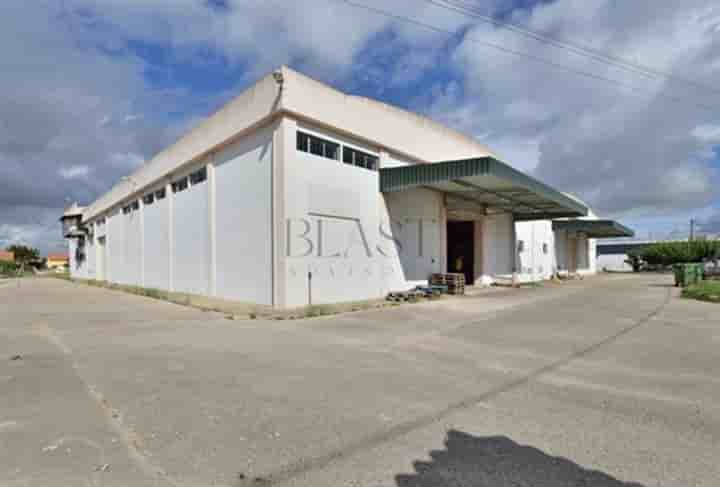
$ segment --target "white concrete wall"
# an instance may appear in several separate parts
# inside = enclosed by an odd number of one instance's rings
[[[188,189],[173,194],[173,219],[172,223],[173,241],[173,290],[179,292],[202,295],[208,295],[210,291],[210,229],[208,205],[209,201],[208,180],[196,185],[190,185]]]
[[[142,218],[142,209],[134,210],[129,215],[124,215],[125,227],[125,248],[126,284],[133,285],[142,285],[142,264],[141,260],[142,252],[142,238],[141,234]]]
[[[272,304],[272,192],[273,128],[269,127],[225,149],[215,157],[216,263],[216,295],[222,298],[263,304]]]
[[[560,273],[575,272],[582,275],[591,275],[596,273],[598,268],[597,259],[597,243],[596,239],[589,239],[584,237],[571,234],[565,230],[560,230],[555,233],[555,246],[557,269]],[[576,252],[576,269],[571,269],[572,261],[572,246],[575,246]]]
[[[577,271],[590,271],[590,263],[588,254],[589,248],[589,243],[587,238],[583,237],[575,239],[577,247]]]
[[[96,268],[95,279],[100,280],[107,280],[107,250],[106,241],[107,239],[103,232],[103,236],[97,237],[96,244]]]
[[[429,273],[443,270],[444,215],[441,195],[427,190],[408,191],[384,196],[379,193],[379,172],[348,165],[341,162],[297,151],[295,145],[296,123],[287,123],[282,126],[286,140],[284,158],[283,179],[287,242],[282,260],[285,282],[284,294],[287,306],[340,302],[379,298],[392,290],[406,290],[418,283],[426,283]],[[379,156],[382,164],[387,159],[375,148],[307,124],[300,123],[300,130]]]
[[[512,214],[498,214],[484,217],[481,228],[482,247],[479,251],[482,259],[482,275],[475,278],[483,284],[490,284],[499,276],[511,276],[513,269],[513,256],[515,248],[514,239],[514,220]]]
[[[94,235],[93,238],[89,238],[89,237],[85,239],[85,262],[83,263],[85,276],[86,279],[96,279],[96,238]]]
[[[391,290],[401,290],[427,283],[430,274],[445,271],[445,243],[446,221],[443,208],[443,197],[441,193],[421,188],[385,194],[384,201],[387,214],[380,214],[384,230],[389,227],[393,239],[397,257],[389,255],[389,264],[393,266],[393,272],[386,286]],[[390,227],[386,226],[386,221],[390,221]]]
[[[106,246],[102,243],[102,239],[106,239],[106,231],[107,227],[106,223],[100,224],[96,222],[92,224],[94,229],[94,254],[95,264],[94,279],[101,280],[106,280],[106,275],[105,271],[106,265]]]
[[[597,256],[596,266],[598,270],[621,271],[629,272],[633,270],[631,266],[625,262],[628,258],[627,254],[605,254]]]
[[[588,256],[587,258],[589,263],[588,268],[589,272],[593,274],[597,273],[598,269],[597,264],[597,239],[588,239]]]
[[[287,220],[287,253],[284,259],[286,282],[285,294],[288,306],[306,306],[311,300],[313,304],[360,300],[381,296],[383,292],[383,276],[382,260],[376,255],[375,248],[378,243],[380,205],[379,176],[376,172],[295,150],[292,144],[293,150],[285,156],[284,178],[285,194],[285,212]],[[302,131],[319,133],[327,139],[331,136],[312,127],[302,126]],[[295,141],[295,131],[289,123],[287,137]],[[366,152],[373,153],[373,148],[361,146]]]
[[[138,196],[140,208],[126,215],[121,209],[134,200],[125,200],[106,216],[106,222],[96,236],[94,245],[86,249],[87,259],[72,271],[74,277],[95,278],[98,272],[98,262],[103,259],[102,272],[105,280],[126,285],[134,285],[264,304],[273,304],[272,269],[272,172],[273,156],[272,143],[275,127],[269,126],[230,145],[207,160],[208,178],[177,193],[173,193],[169,184],[165,186],[167,197],[145,206],[141,200],[142,195],[161,188],[157,183]],[[198,163],[163,180],[176,181],[206,164]],[[96,244],[100,234],[106,237],[104,252]],[[70,240],[71,250],[74,254],[76,244]]]
[[[444,272],[447,268],[446,234],[447,230],[447,217],[444,205],[444,197],[442,193],[422,188],[416,188],[411,190],[389,193],[383,196],[384,211],[381,215],[383,228],[382,233],[386,233],[385,222],[389,220],[390,235],[394,243],[392,247],[397,255],[390,258],[389,263],[392,267],[393,271],[387,283],[388,292],[409,289],[419,285],[427,285],[430,273]],[[397,167],[415,164],[416,162],[395,153],[383,151],[381,155],[381,167]]]
[[[119,210],[114,210],[106,216],[106,255],[107,255],[105,272],[107,281],[119,283],[122,276],[122,268],[124,263],[121,261],[120,244],[124,238],[123,234],[124,227],[121,223],[121,218],[122,214]]]
[[[542,221],[516,222],[516,228],[517,240],[523,242],[523,250],[518,253],[518,268],[520,282],[531,282],[549,279],[553,274],[556,266],[555,249],[555,237],[552,227],[552,222],[547,220]]]
[[[597,258],[596,239],[580,238],[577,240],[578,248],[578,267],[577,272],[582,275],[592,275],[597,273]]]
[[[169,197],[166,189],[166,198],[159,200],[155,200],[152,204],[143,206],[144,229],[143,233],[144,257],[144,287],[165,290],[170,289],[170,270],[169,245],[170,229],[168,213]]]
[[[568,272],[569,263],[569,245],[568,232],[565,230],[560,230],[555,233],[555,250],[557,271],[562,272]]]
[[[141,285],[141,237],[140,233],[141,223],[141,210],[136,210],[126,215],[121,211],[110,219],[111,224],[110,231],[112,236],[111,257],[112,281],[125,285]]]

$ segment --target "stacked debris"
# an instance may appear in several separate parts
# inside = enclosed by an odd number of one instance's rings
[[[417,286],[415,289],[401,292],[392,292],[388,294],[387,299],[388,301],[399,302],[416,302],[422,299],[437,299],[443,294],[447,294],[447,286]]]

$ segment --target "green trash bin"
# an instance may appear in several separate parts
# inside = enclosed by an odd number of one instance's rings
[[[693,285],[694,284],[698,284],[702,281],[703,277],[704,264],[700,263],[694,263],[696,264],[692,264],[693,271],[693,275],[691,280]]]
[[[685,279],[684,266],[681,264],[673,264],[672,268],[673,270],[675,281],[675,287],[685,287]]]
[[[685,287],[699,283],[702,279],[702,264],[696,263],[685,263],[681,264],[677,264],[673,265],[673,269],[675,277],[675,286]]]
[[[677,264],[673,265],[673,271],[675,275],[675,286],[686,287],[691,286],[702,281],[703,271],[703,264],[689,263],[687,264]]]

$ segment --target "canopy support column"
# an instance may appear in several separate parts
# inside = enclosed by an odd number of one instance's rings
[[[512,219],[511,228],[512,261],[512,287],[519,287],[520,283],[519,281],[518,266],[518,247],[517,234],[515,222],[515,214],[510,215]]]

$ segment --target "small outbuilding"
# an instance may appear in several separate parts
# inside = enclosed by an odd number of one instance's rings
[[[69,268],[69,258],[68,254],[64,253],[51,253],[47,255],[46,264],[46,268],[53,270],[64,269]]]

